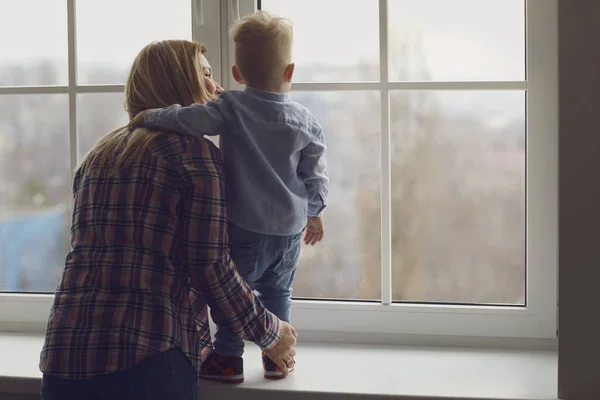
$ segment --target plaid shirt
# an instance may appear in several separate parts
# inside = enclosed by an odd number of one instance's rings
[[[74,181],[74,206],[71,233],[71,250],[67,256],[62,279],[56,291],[40,360],[40,368],[43,373],[70,379],[84,379],[129,368],[148,356],[176,347],[182,349],[199,373],[201,362],[212,348],[208,319],[207,304],[215,322],[228,325],[243,338],[257,343],[264,351],[273,347],[281,337],[279,320],[264,308],[238,274],[229,256],[223,168],[219,150],[208,140],[161,132],[150,145],[141,160],[111,176],[105,170],[92,165],[78,169]]]

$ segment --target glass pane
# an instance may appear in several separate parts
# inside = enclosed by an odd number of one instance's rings
[[[525,292],[525,92],[466,92],[398,91],[391,94],[393,246],[393,298],[399,301],[434,302],[524,304]]]
[[[525,9],[524,0],[389,0],[389,41],[390,79],[394,81],[517,81],[525,79]]]
[[[379,94],[375,92],[345,92],[293,92],[293,98],[308,107],[323,126],[328,146],[327,152],[328,170],[331,178],[329,204],[324,216],[326,234],[324,240],[316,246],[303,248],[294,286],[294,298],[380,299],[380,151]]]
[[[292,19],[294,26],[294,60],[296,64],[294,82],[334,82],[357,81],[379,81],[379,33],[378,0],[364,0],[359,3],[346,0],[262,0],[262,9],[271,13]]]
[[[140,50],[146,45],[156,40],[173,39],[191,39],[191,0],[169,0],[168,7],[164,0],[77,0],[77,8],[78,84],[124,84],[133,60]]]
[[[77,106],[78,120],[78,161],[83,158],[100,137],[117,128],[124,126],[129,122],[129,118],[125,110],[123,93],[95,93],[93,94],[79,94],[77,98],[78,102]]]
[[[53,292],[61,276],[68,247],[70,212],[71,184],[69,153],[68,112],[68,99],[66,95],[0,95],[0,157],[0,291],[26,291]]]
[[[0,0],[0,64],[0,86],[57,85],[66,85],[68,81],[67,72],[67,13],[65,0],[32,0],[26,1]]]

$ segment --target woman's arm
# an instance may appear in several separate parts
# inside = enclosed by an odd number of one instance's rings
[[[224,175],[218,150],[215,146],[204,140],[192,140],[193,145],[190,150],[193,160],[185,168],[185,185],[186,194],[181,221],[184,225],[184,231],[188,270],[192,283],[197,290],[201,291],[211,309],[211,315],[216,323],[229,325],[234,332],[244,339],[254,342],[266,352],[277,344],[282,335],[282,324],[278,318],[264,308],[238,273],[229,255],[228,247],[226,206],[224,196]]]

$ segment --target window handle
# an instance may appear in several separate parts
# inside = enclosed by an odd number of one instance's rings
[[[195,0],[194,7],[195,8],[194,12],[196,25],[200,26],[204,25],[204,4],[203,0]]]
[[[232,22],[237,22],[240,18],[240,11],[239,0],[230,0],[230,1],[229,5]]]

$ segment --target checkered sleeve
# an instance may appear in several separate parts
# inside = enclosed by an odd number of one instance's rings
[[[227,220],[224,184],[224,174],[220,157],[217,149],[206,141],[194,141],[194,145],[199,147],[191,151],[195,156],[194,163],[186,163],[185,186],[184,222],[185,227],[184,238],[187,251],[187,260],[188,272],[193,286],[204,295],[214,321],[218,324],[226,324],[237,334],[244,339],[254,342],[263,350],[270,350],[281,338],[281,325],[279,319],[264,308],[238,273],[229,255],[227,232]]]

